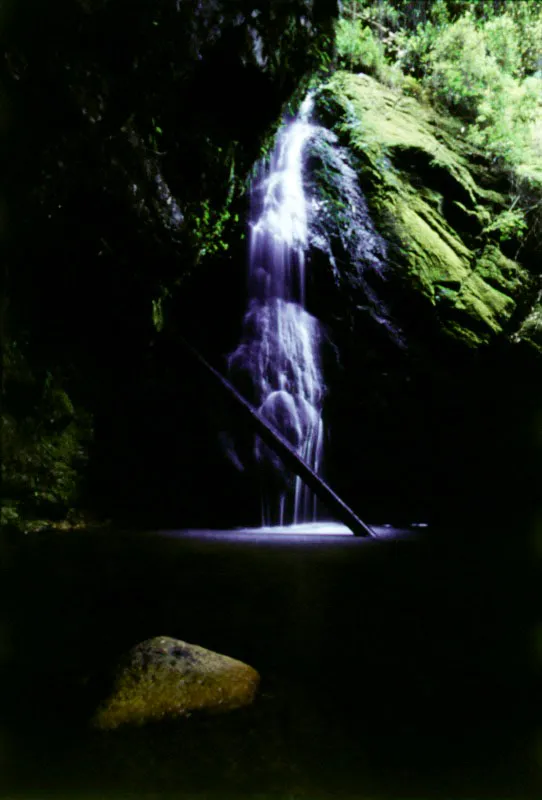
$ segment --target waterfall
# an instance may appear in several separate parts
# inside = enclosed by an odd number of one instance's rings
[[[314,268],[317,253],[327,262],[328,275],[318,274],[319,287],[334,293],[331,299],[343,296],[355,314],[368,318],[380,336],[381,330],[397,347],[405,348],[405,339],[382,297],[388,271],[387,244],[376,230],[349,154],[335,133],[312,121],[313,99],[309,94],[295,118],[283,123],[269,159],[256,164],[250,188],[250,213],[248,263],[248,306],[243,323],[241,342],[228,359],[228,367],[241,392],[247,396],[265,418],[286,437],[317,475],[322,472],[324,431],[322,417],[325,388],[320,357],[324,342],[323,327],[306,309],[306,265],[309,254]],[[259,465],[263,485],[262,526],[316,522],[316,499],[298,477],[291,482],[274,452],[257,440],[251,451]],[[232,446],[228,446],[230,458],[238,469],[243,465]],[[305,160],[311,154],[311,174],[306,174]]]
[[[304,158],[307,144],[316,129],[310,122],[312,101],[310,95],[303,103],[297,116],[283,125],[268,163],[261,161],[257,166],[252,180],[250,196],[249,265],[248,275],[249,305],[245,316],[241,344],[229,358],[229,371],[248,372],[252,385],[253,399],[261,414],[286,437],[316,473],[321,471],[323,452],[323,433],[322,410],[325,391],[320,360],[320,323],[305,309],[305,260],[308,243],[308,213],[303,181]],[[268,481],[262,499],[262,525],[309,522],[316,520],[316,499],[298,477],[291,486],[276,458],[258,439],[253,453],[260,464],[270,464],[275,473],[283,474],[278,488]]]

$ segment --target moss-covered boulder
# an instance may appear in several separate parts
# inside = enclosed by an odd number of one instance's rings
[[[195,711],[224,712],[250,704],[253,700],[259,684],[259,675],[253,668],[233,658],[169,637],[156,637],[139,644],[130,651],[117,670],[112,694],[101,706],[92,720],[92,726],[101,729],[113,729],[126,724],[143,725],[150,722],[185,716]]]
[[[404,290],[405,304],[413,294],[426,317],[435,321],[436,327],[460,344],[475,348],[491,342],[501,334],[513,334],[518,325],[518,316],[533,291],[533,281],[528,268],[509,257],[516,233],[507,223],[509,199],[505,183],[480,153],[476,153],[463,142],[460,122],[438,113],[420,98],[383,85],[367,75],[338,72],[316,93],[317,115],[349,149],[376,228],[388,244],[388,262],[394,273],[393,287]]]

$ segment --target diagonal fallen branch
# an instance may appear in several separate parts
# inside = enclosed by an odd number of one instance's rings
[[[297,453],[285,437],[264,419],[258,412],[234,387],[219,371],[214,368],[181,336],[176,336],[177,340],[181,343],[184,349],[208,374],[213,376],[215,385],[220,386],[225,396],[229,401],[237,404],[237,410],[242,412],[244,418],[247,422],[268,446],[280,457],[284,464],[303,480],[309,488],[336,517],[339,521],[346,525],[355,536],[372,537],[376,536],[371,528],[359,519],[355,514],[338,496],[309,466]]]

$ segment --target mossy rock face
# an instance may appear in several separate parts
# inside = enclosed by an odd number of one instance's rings
[[[259,675],[251,666],[232,658],[183,641],[168,637],[156,637],[139,644],[131,650],[117,671],[112,694],[101,706],[92,720],[92,726],[99,729],[114,729],[124,725],[143,725],[150,722],[186,716],[195,711],[223,712],[249,705],[254,699],[259,683]]]
[[[459,343],[471,348],[491,343],[497,336],[514,334],[518,305],[523,304],[533,290],[532,277],[527,269],[504,255],[494,223],[507,207],[508,200],[499,181],[480,153],[474,153],[464,142],[460,125],[453,118],[439,114],[420,98],[386,87],[367,75],[338,72],[316,94],[316,107],[319,118],[334,131],[353,156],[360,184],[364,192],[377,230],[387,240],[389,259],[398,285],[416,293],[424,307],[427,319],[435,319],[443,332]]]

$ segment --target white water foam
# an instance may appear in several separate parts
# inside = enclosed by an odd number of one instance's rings
[[[249,306],[245,316],[242,342],[229,359],[230,372],[249,372],[259,412],[287,438],[301,456],[317,474],[321,470],[323,454],[322,408],[325,391],[320,360],[320,324],[305,308],[305,254],[308,244],[308,215],[303,180],[305,146],[316,129],[309,121],[313,102],[309,96],[304,102],[297,117],[283,126],[268,164],[259,162],[252,184],[249,253]],[[296,477],[293,489],[285,488],[277,497],[265,496],[262,503],[262,525],[298,523],[316,519],[316,499],[300,479]],[[259,462],[269,461],[277,468],[282,468],[261,441],[256,440],[255,455]]]

